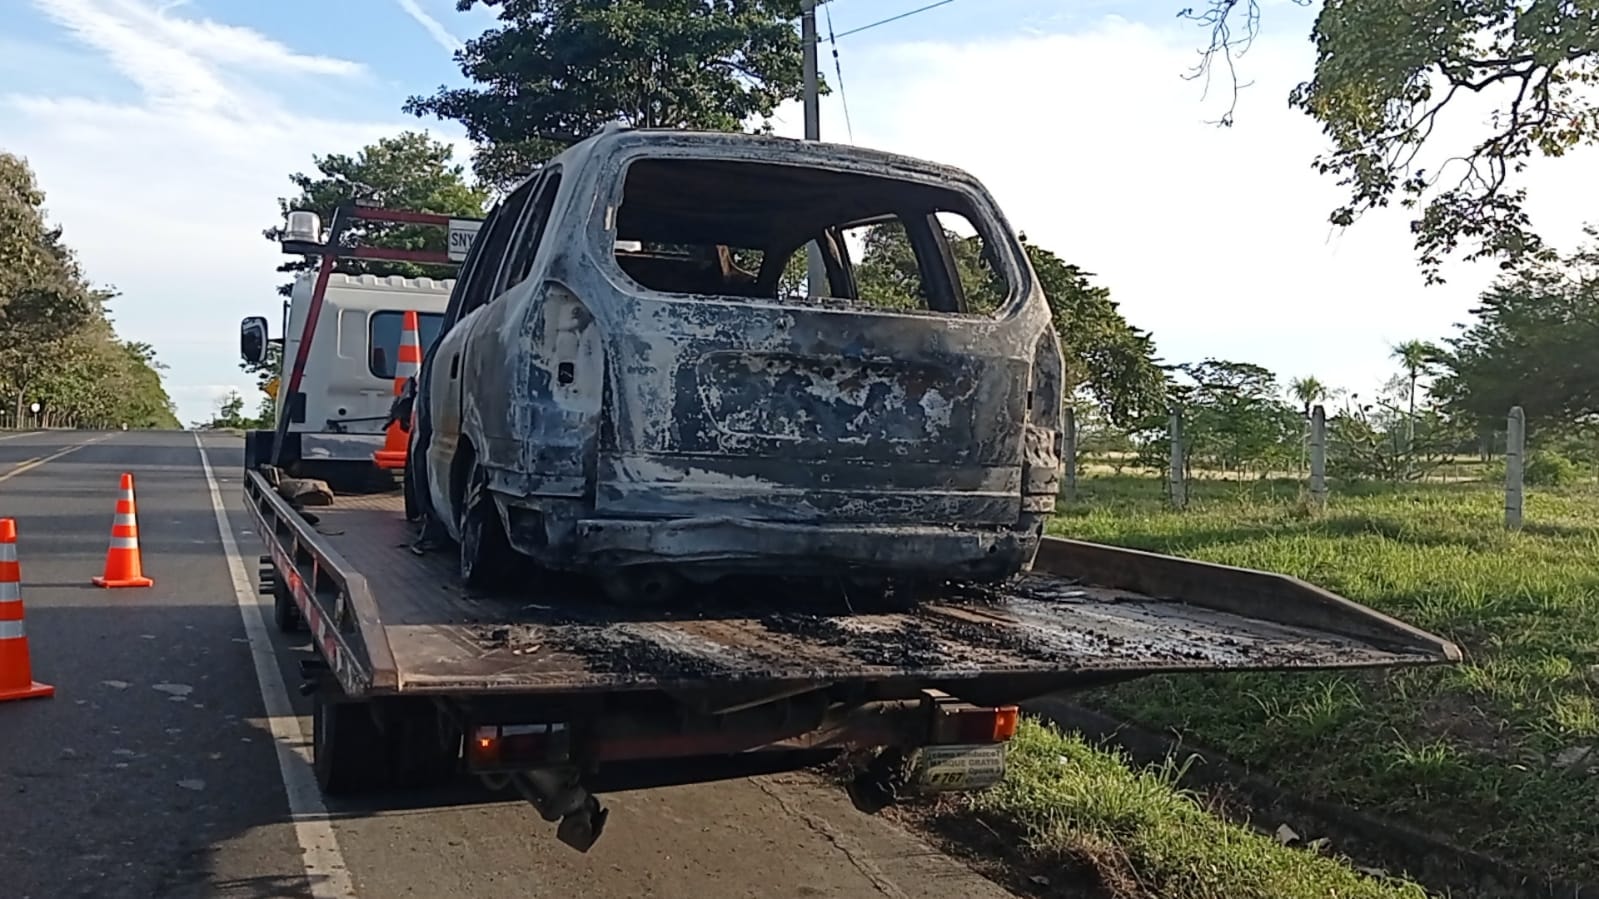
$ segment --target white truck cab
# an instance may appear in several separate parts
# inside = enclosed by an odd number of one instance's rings
[[[376,472],[372,454],[383,446],[385,425],[394,396],[395,369],[404,311],[419,312],[420,342],[425,351],[437,336],[454,281],[330,273],[299,391],[288,395],[289,372],[300,349],[316,278],[314,271],[297,277],[289,299],[283,337],[271,342],[266,318],[252,315],[241,322],[241,358],[256,365],[267,359],[269,342],[282,343],[277,375],[277,416],[290,415],[286,438],[299,444],[293,455],[310,476],[348,481]]]

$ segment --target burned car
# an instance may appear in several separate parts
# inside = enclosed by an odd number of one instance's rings
[[[819,577],[870,585],[1002,580],[1030,566],[1059,491],[1063,359],[1047,305],[1024,251],[988,192],[973,177],[951,167],[856,147],[764,136],[609,127],[565,150],[501,201],[480,229],[453,289],[439,338],[424,356],[406,480],[408,510],[459,546],[461,576],[471,585],[493,582],[526,557],[539,567],[600,575],[617,596],[669,594],[672,584],[741,574]],[[807,290],[807,255],[818,256],[826,281]]]

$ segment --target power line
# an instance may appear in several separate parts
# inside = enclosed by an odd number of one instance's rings
[[[828,40],[831,46],[831,51],[839,84],[840,98],[846,123],[846,129],[849,141],[854,143],[852,124],[847,99],[847,93],[845,89],[836,37],[833,32],[833,26],[831,21],[830,8],[824,8],[828,33]]]
[[[921,7],[858,27],[835,35],[829,33],[829,41],[835,43],[838,38],[849,36],[922,13],[953,2],[955,0],[937,0],[937,1]]]

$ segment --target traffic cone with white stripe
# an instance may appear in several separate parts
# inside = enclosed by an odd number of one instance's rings
[[[415,310],[407,310],[403,316],[401,337],[398,349],[393,395],[398,398],[405,392],[407,381],[420,375],[422,356],[419,332],[419,316]],[[374,462],[378,468],[386,470],[404,468],[407,460],[409,422],[396,418],[387,425],[384,448],[373,453]]]
[[[104,575],[92,578],[95,585],[108,588],[153,586],[153,579],[143,576],[137,529],[133,476],[127,472],[121,476],[120,495],[117,503]]]
[[[17,530],[13,519],[0,519],[0,701],[51,697],[55,687],[33,681],[20,586],[20,571],[16,548]]]

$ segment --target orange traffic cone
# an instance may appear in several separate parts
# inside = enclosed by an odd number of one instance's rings
[[[413,310],[408,310],[404,314],[394,382],[394,396],[398,397],[404,392],[407,381],[420,374],[422,351],[420,344],[418,314]],[[380,469],[397,469],[405,467],[408,450],[408,423],[397,420],[390,423],[387,428],[384,447],[373,454],[374,462]]]
[[[142,575],[142,564],[138,541],[133,476],[127,472],[121,476],[120,495],[117,503],[104,575],[93,578],[94,585],[108,588],[127,587],[150,587],[154,581]]]
[[[16,549],[17,530],[13,519],[0,519],[0,701],[51,697],[55,687],[33,681],[20,586],[20,571]]]

